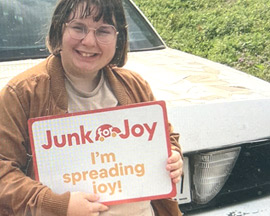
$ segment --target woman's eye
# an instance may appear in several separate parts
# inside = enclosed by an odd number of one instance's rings
[[[105,31],[97,31],[98,34],[111,34],[109,32]]]
[[[85,31],[85,27],[80,25],[74,25],[73,24],[72,29],[76,31],[83,32]]]
[[[100,28],[98,29],[97,30],[97,34],[111,34],[111,31],[109,29],[105,28]]]

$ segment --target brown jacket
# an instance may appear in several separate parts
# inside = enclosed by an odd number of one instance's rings
[[[70,194],[69,192],[62,194],[57,194],[53,192],[49,188],[34,180],[31,151],[29,141],[27,121],[30,118],[67,113],[68,103],[67,94],[65,89],[63,69],[59,57],[50,56],[43,62],[12,79],[2,90],[0,96],[0,198],[0,216],[9,216],[13,215],[20,216],[62,216],[66,215]],[[123,69],[116,68],[114,69],[106,68],[105,73],[116,96],[120,105],[125,105],[129,104],[154,100],[154,97],[148,84],[141,77],[134,73]],[[155,211],[158,216],[177,216],[181,215],[177,203],[171,200],[157,200],[152,202]],[[171,138],[172,148],[181,152],[178,142],[178,134],[171,133]]]

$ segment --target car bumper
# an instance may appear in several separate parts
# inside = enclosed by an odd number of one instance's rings
[[[258,216],[263,216],[270,215],[270,205],[269,207],[270,199],[270,195],[268,195],[257,199],[248,201],[238,204],[211,210],[206,210],[194,213],[187,213],[183,215],[188,216],[194,216],[192,215],[201,216],[244,216],[249,215],[249,216],[253,215]]]

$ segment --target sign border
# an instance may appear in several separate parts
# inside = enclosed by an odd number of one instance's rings
[[[34,138],[32,130],[32,126],[35,122],[40,121],[55,119],[58,119],[68,117],[98,113],[117,110],[121,110],[130,108],[145,107],[145,106],[158,105],[162,108],[163,115],[163,119],[165,124],[165,129],[167,148],[167,153],[169,158],[171,155],[171,147],[169,131],[167,114],[166,105],[165,101],[151,101],[149,102],[145,102],[126,105],[120,106],[101,109],[86,111],[71,113],[67,113],[58,115],[42,116],[43,117],[30,118],[28,121],[28,126],[30,143],[32,152],[33,160],[33,166],[36,180],[39,181],[39,174],[37,164],[37,160],[35,150]],[[175,197],[177,192],[176,191],[176,184],[171,180],[172,189],[170,193],[164,194],[149,196],[144,197],[132,198],[117,200],[114,201],[100,202],[106,205],[111,205],[127,203],[140,201],[151,200],[170,198]]]

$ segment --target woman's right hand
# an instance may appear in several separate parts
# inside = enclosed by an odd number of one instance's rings
[[[98,213],[104,211],[108,210],[108,207],[105,205],[98,202],[97,201],[99,200],[99,196],[95,194],[90,194],[82,192],[72,192],[70,196],[70,199],[68,207],[67,216],[96,216],[100,214]]]

